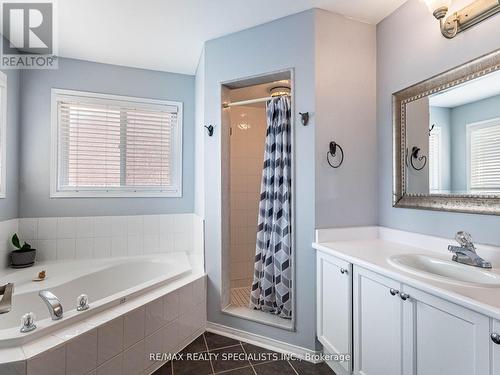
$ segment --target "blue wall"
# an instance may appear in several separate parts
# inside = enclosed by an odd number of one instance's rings
[[[21,140],[19,211],[19,217],[72,216],[115,215],[150,214],[193,212],[194,202],[194,76],[185,75],[138,69],[62,58],[59,62],[59,70],[24,70],[21,75]],[[183,196],[178,198],[68,198],[50,199],[50,150],[51,88],[69,89],[148,98],[180,101],[184,103],[183,143]]]
[[[377,221],[377,198],[378,160],[374,157],[367,156],[377,154],[377,145],[374,141],[377,135],[376,122],[376,30],[375,26],[359,22],[322,10],[315,10],[315,114],[315,150],[316,154],[315,167],[315,208],[316,228],[324,228],[369,225],[375,225]],[[336,169],[331,168],[327,161],[326,154],[330,141],[336,141],[343,149],[345,156],[342,166]]]
[[[500,27],[500,17],[492,17],[449,40],[442,36],[435,19],[428,11],[424,3],[418,0],[410,0],[377,25],[377,43],[378,47],[377,68],[377,108],[379,179],[379,223],[384,226],[421,233],[446,237],[453,237],[455,232],[462,229],[469,231],[477,242],[500,245],[500,216],[479,215],[392,208],[392,93],[471,60],[494,50],[500,48],[500,39],[497,34]],[[411,27],[407,26],[411,18]],[[441,249],[445,254],[447,249]]]
[[[6,198],[0,198],[0,221],[18,217],[18,187],[19,165],[19,100],[20,78],[20,71],[14,70],[5,70],[4,72],[7,76],[7,117],[6,136],[7,155],[6,166],[7,170],[6,181]]]

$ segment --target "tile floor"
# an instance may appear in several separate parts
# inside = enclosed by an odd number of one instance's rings
[[[315,365],[305,361],[295,360],[288,361],[280,359],[279,354],[262,348],[226,337],[207,332],[198,338],[181,352],[184,360],[175,360],[168,363],[156,371],[153,375],[203,375],[213,374],[236,375],[272,375],[276,374],[291,375],[336,375],[325,363]],[[243,358],[246,353],[250,360]],[[196,354],[201,358],[194,358]],[[187,355],[192,354],[189,360]],[[221,360],[224,355],[225,360]]]

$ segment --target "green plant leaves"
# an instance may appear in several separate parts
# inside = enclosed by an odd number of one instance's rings
[[[19,250],[24,251],[30,251],[31,249],[31,245],[30,245],[27,243],[25,241],[21,249]]]
[[[14,234],[12,237],[12,243],[17,249],[21,249],[21,247],[19,239],[17,234]]]
[[[11,240],[13,245],[22,252],[26,252],[31,250],[32,249],[31,245],[25,242],[24,243],[21,247],[20,242],[18,235],[16,234],[14,234]]]

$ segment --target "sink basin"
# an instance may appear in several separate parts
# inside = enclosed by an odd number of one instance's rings
[[[405,254],[392,256],[387,261],[392,265],[396,267],[423,277],[429,278],[451,283],[473,285],[484,287],[500,287],[500,275],[490,270],[475,267],[461,264],[453,261],[444,260],[426,255],[418,254]]]

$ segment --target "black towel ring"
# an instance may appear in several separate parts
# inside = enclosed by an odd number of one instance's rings
[[[329,150],[327,153],[327,161],[329,165],[333,168],[339,168],[342,164],[344,160],[344,152],[341,146],[336,143],[336,142],[332,141],[329,145]],[[340,151],[340,162],[337,163],[339,164],[333,164],[331,160],[331,158],[335,158],[337,153],[337,147]]]
[[[415,145],[412,149],[410,160],[411,165],[416,171],[420,171],[421,170],[425,167],[427,162],[427,158],[425,155],[419,156],[420,148],[416,146]],[[414,164],[414,159],[416,159],[420,162],[424,161],[423,162],[422,166],[419,168],[417,168]]]

